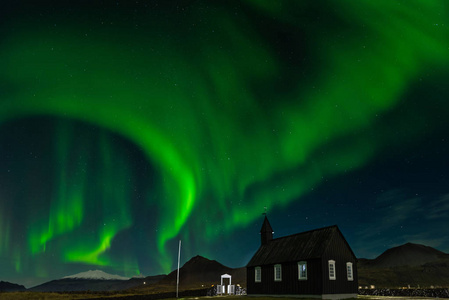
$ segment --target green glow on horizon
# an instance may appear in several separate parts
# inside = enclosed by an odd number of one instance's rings
[[[449,26],[435,26],[445,22],[444,1],[413,2],[399,6],[396,1],[341,1],[335,14],[354,26],[336,28],[306,20],[298,23],[298,15],[309,6],[301,1],[288,1],[288,8],[280,4],[250,0],[246,3],[259,13],[301,32],[311,23],[319,34],[310,34],[310,44],[302,47],[316,47],[317,73],[300,66],[290,74],[288,63],[250,22],[225,11],[215,10],[204,16],[205,22],[190,30],[167,24],[157,29],[167,34],[129,34],[128,28],[113,27],[118,37],[111,38],[106,28],[100,26],[84,35],[89,25],[67,23],[56,29],[48,29],[47,24],[6,36],[0,48],[0,78],[19,87],[0,99],[0,122],[37,115],[61,117],[94,125],[127,138],[145,153],[147,159],[158,168],[164,192],[157,204],[158,231],[156,243],[162,269],[168,273],[173,265],[166,244],[182,233],[187,222],[207,240],[217,239],[215,232],[200,221],[188,219],[194,214],[210,214],[229,232],[254,222],[264,206],[270,209],[286,207],[328,178],[362,167],[386,145],[384,137],[369,138],[359,133],[376,127],[378,116],[387,113],[398,105],[407,89],[433,66],[448,66]],[[114,151],[108,138],[103,138],[96,149],[72,150],[70,129],[58,132],[55,193],[46,220],[36,220],[37,225],[27,231],[31,256],[43,255],[51,243],[57,244],[65,236],[71,239],[59,254],[64,262],[109,266],[116,264],[110,252],[115,238],[134,224],[129,202],[133,175],[126,157]],[[98,204],[99,221],[92,226],[93,235],[85,236],[88,190],[93,181]],[[90,164],[85,157],[93,150],[102,152],[97,183],[90,176]],[[0,218],[0,255],[9,247],[7,229]],[[184,16],[186,24],[198,19],[201,10],[194,5],[189,15]],[[342,139],[349,139],[345,146],[325,148]],[[302,71],[311,73],[305,80],[298,74]],[[340,31],[348,35],[343,40]]]

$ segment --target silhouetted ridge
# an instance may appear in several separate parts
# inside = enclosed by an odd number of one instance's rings
[[[197,255],[184,264],[180,270],[180,286],[200,286],[202,285],[207,286],[213,284],[219,284],[221,279],[221,275],[225,274],[230,274],[232,277],[232,283],[246,284],[246,268],[240,268],[234,269],[225,266],[215,260],[210,260],[201,256]],[[170,284],[172,285],[176,283],[177,270],[175,270],[167,275],[164,279],[159,282],[162,284]]]
[[[27,289],[22,285],[20,285],[8,282],[2,281],[0,281],[0,292],[11,292],[24,291]]]
[[[431,247],[419,244],[410,243],[406,243],[406,244],[396,247],[387,250],[375,259],[372,263],[377,267],[384,267],[407,266],[420,266],[425,264],[431,262],[438,260],[446,255],[445,253]]]
[[[201,256],[197,255],[184,264],[185,265],[181,268],[185,271],[193,270],[196,271],[204,271],[222,269],[229,269],[231,268],[226,267],[220,263],[215,260],[210,260]]]
[[[379,288],[386,288],[419,287],[423,288],[436,287],[449,287],[449,255],[432,247],[411,243],[407,243],[387,250],[375,259],[358,259],[358,277],[359,285],[364,286],[368,286],[373,285]]]

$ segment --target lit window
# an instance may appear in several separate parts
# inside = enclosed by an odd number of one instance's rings
[[[328,261],[329,271],[329,280],[336,280],[336,273],[335,266],[335,262],[334,260],[330,260]]]
[[[307,280],[307,262],[303,261],[299,262],[298,263],[298,279],[301,280]]]
[[[261,267],[256,267],[255,270],[255,282],[261,282]]]
[[[347,262],[346,264],[347,272],[347,280],[349,281],[353,281],[353,264],[351,262]]]
[[[281,266],[282,265],[278,264],[274,266],[274,280],[277,281],[281,281],[282,279],[282,271]]]

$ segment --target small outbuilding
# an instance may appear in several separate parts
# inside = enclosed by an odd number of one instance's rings
[[[273,239],[273,230],[266,216],[261,229],[261,246],[247,265],[247,295],[262,295],[304,297],[324,299],[335,299],[356,298],[358,290],[357,271],[357,259],[341,232],[336,225]]]

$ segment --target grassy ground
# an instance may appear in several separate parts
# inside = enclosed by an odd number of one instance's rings
[[[93,298],[91,294],[73,294],[51,293],[47,293],[27,292],[7,292],[3,293],[0,293],[0,300],[15,300],[30,299],[35,300],[40,299],[44,300],[63,299],[80,299]],[[98,295],[95,296],[98,297]]]
[[[10,293],[0,293],[0,300],[23,300],[27,299],[36,300],[55,300],[64,299],[71,300],[95,298],[102,298],[106,299],[110,297],[121,297],[132,296],[136,294],[112,294],[106,295],[99,293],[48,293],[26,292],[12,292]],[[215,296],[213,297],[190,297],[175,299],[177,298],[169,298],[163,300],[207,300],[213,298],[217,300],[242,300],[242,298],[249,300],[313,300],[306,298],[272,297],[257,297],[235,296]],[[357,299],[362,300],[401,300],[410,299],[410,297],[399,297],[377,296],[358,296]],[[412,300],[423,300],[434,299],[436,298],[417,297],[413,297]]]
[[[122,297],[131,296],[134,294],[123,294],[101,293],[87,293],[89,292],[81,293],[70,293],[36,292],[8,292],[4,293],[0,293],[0,300],[23,300],[27,299],[36,300],[55,300],[59,299],[74,300],[81,299],[98,298],[102,298],[106,299],[110,297]]]
[[[10,293],[0,293],[0,300],[23,300],[27,299],[36,300],[55,300],[64,299],[71,300],[95,298],[102,298],[106,299],[110,297],[120,297],[133,296],[133,294],[120,294],[106,295],[99,293],[48,293],[26,292],[12,292]],[[313,300],[306,298],[272,297],[257,297],[235,296],[215,296],[213,297],[190,297],[175,299],[177,298],[169,298],[163,300],[206,300],[212,298],[219,300],[242,300],[242,298],[249,300]],[[358,296],[357,299],[364,300],[401,300],[410,299],[410,297],[398,297],[376,296]],[[413,300],[436,299],[434,298],[428,298],[414,297]]]
[[[131,294],[120,294],[108,295],[94,294],[82,293],[78,294],[72,293],[47,293],[25,292],[15,292],[11,293],[0,293],[0,300],[23,300],[27,299],[38,300],[47,300],[66,299],[70,300],[75,299],[80,299],[97,298],[101,297],[105,299],[109,297],[119,297],[134,296]],[[198,300],[202,299],[206,300],[212,298],[219,300],[221,299],[226,300],[242,300],[243,297],[247,300],[299,300],[297,299],[306,300],[311,300],[313,299],[301,298],[293,298],[283,297],[279,298],[271,297],[257,297],[235,296],[215,296],[213,297],[190,297],[176,299],[176,298],[163,299],[166,300]],[[365,297],[362,299],[385,299],[388,297],[380,298],[371,298]]]

